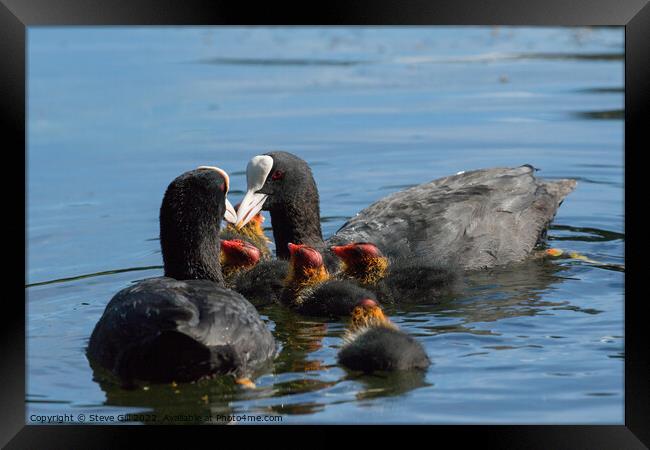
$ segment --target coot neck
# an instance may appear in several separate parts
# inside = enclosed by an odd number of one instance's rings
[[[276,250],[277,257],[281,259],[289,259],[290,255],[288,248],[288,243],[305,244],[320,250],[324,249],[324,244],[320,222],[319,202],[317,191],[314,196],[312,191],[311,195],[306,195],[302,198],[296,197],[290,201],[277,205],[270,209],[270,213]]]
[[[179,248],[165,248],[161,239],[161,245],[163,249],[164,271],[165,276],[180,280],[188,280],[192,279],[213,281],[220,284],[224,283],[219,255],[220,250],[219,239],[212,239],[205,236],[196,241],[184,240],[172,245],[177,246],[178,244]],[[215,230],[215,236],[219,233]]]
[[[179,280],[210,280],[222,285],[224,281],[220,260],[220,245],[219,232],[223,210],[207,208],[208,209],[193,208],[189,211],[174,212],[163,204],[160,215],[160,241],[164,265],[164,275]]]

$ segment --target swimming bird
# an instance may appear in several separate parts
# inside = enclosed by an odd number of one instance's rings
[[[232,208],[226,198],[229,186],[228,174],[219,168],[202,167],[183,174],[173,180],[166,190],[160,210],[160,241],[164,265],[164,277],[144,280],[119,291],[110,301],[92,333],[86,353],[92,364],[99,364],[127,383],[138,380],[155,382],[188,381],[224,374],[232,375],[238,383],[249,386],[253,383],[248,378],[272,361],[276,353],[276,342],[253,306],[240,294],[225,288],[220,262],[220,247],[218,233],[222,217],[233,218],[227,211]]]
[[[412,337],[402,331],[387,318],[377,303],[371,299],[363,299],[353,308],[350,328],[346,332],[344,336],[344,343],[337,356],[338,362],[346,368],[370,373],[376,371],[390,371],[420,369],[426,369],[431,363],[421,344]]]
[[[284,288],[281,299],[284,304],[305,315],[335,318],[349,315],[358,301],[367,298],[375,298],[374,293],[360,286],[352,280],[346,280],[332,279],[325,265],[321,253],[312,247],[302,244],[289,243],[288,248],[290,252],[289,270],[284,281]]]
[[[260,249],[247,241],[239,239],[221,240],[221,261],[227,286],[243,295],[254,305],[258,307],[280,302],[281,294],[284,288],[283,281],[287,274],[288,264],[287,260],[273,259],[261,259]]]
[[[436,302],[446,295],[455,292],[460,286],[461,277],[457,268],[436,263],[434,259],[428,259],[416,257],[399,257],[389,258],[384,255],[378,247],[371,243],[363,242],[357,242],[339,246],[332,246],[330,250],[343,261],[342,267],[338,277],[357,280],[362,286],[375,292],[378,299],[384,304],[403,302]]]
[[[524,260],[544,236],[546,230],[563,200],[576,186],[575,180],[568,179],[548,181],[534,177],[535,169],[529,165],[512,168],[496,168],[468,171],[442,178],[391,194],[377,201],[358,213],[344,224],[335,234],[324,242],[321,229],[318,191],[311,170],[305,161],[290,153],[278,151],[252,157],[247,166],[247,191],[238,210],[237,227],[243,226],[258,212],[264,209],[270,212],[277,257],[289,259],[288,242],[307,244],[329,254],[327,247],[354,242],[372,242],[388,256],[432,258],[443,264],[456,263],[464,270],[487,268]]]
[[[234,226],[234,223],[228,223],[220,232],[220,237],[222,240],[243,240],[252,244],[260,250],[262,258],[266,259],[270,258],[270,252],[269,245],[270,241],[264,232],[262,223],[263,224],[265,220],[262,214],[258,213],[253,216],[250,221],[241,227],[238,228]],[[239,208],[239,204],[234,207]]]
[[[233,279],[238,275],[250,269],[259,263],[261,256],[261,252],[256,246],[249,242],[242,239],[220,239],[221,246],[220,251],[220,261],[225,282],[228,287],[231,287]]]

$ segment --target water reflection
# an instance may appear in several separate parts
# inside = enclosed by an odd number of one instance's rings
[[[426,382],[426,371],[414,370],[412,371],[407,371],[387,373],[378,373],[370,375],[354,376],[352,375],[346,378],[352,380],[362,383],[363,387],[355,396],[357,400],[371,399],[375,398],[399,396],[415,389],[423,387],[432,386],[432,384]]]
[[[125,389],[101,376],[95,379],[106,396],[105,405],[142,408],[142,410],[126,415],[125,421],[149,424],[175,424],[228,423],[226,417],[235,413],[230,406],[230,402],[237,398],[237,393],[243,389],[226,376],[210,380],[204,380],[193,383],[172,384],[172,383],[141,386],[131,389]],[[101,373],[101,369],[96,369],[95,374]]]
[[[303,372],[321,370],[321,361],[307,359],[309,354],[322,348],[322,340],[327,335],[328,323],[313,321],[297,314],[281,306],[272,306],[261,310],[275,323],[274,336],[277,341],[281,343],[282,349],[275,361],[275,372]]]

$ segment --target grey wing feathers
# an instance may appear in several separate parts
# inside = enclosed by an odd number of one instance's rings
[[[192,323],[180,324],[178,329],[209,346],[232,345],[240,354],[243,361],[254,363],[268,360],[276,351],[275,340],[265,324],[259,316],[254,306],[238,293],[220,287],[216,289],[212,288],[205,296],[205,300],[197,303],[200,318],[199,323]]]
[[[467,270],[500,265],[522,260],[533,248],[552,219],[563,198],[575,188],[575,180],[544,181],[534,178],[532,166],[523,166],[515,168],[499,168],[470,171],[440,179],[395,193],[369,206],[347,222],[329,241],[330,245],[358,241],[372,241],[389,255],[429,257],[447,263],[457,264]]]
[[[231,346],[245,364],[254,366],[267,360],[275,353],[275,341],[252,305],[242,296],[206,280],[179,281],[169,278],[162,277],[142,281],[117,293],[108,304],[90,339],[88,351],[91,356],[110,368],[116,363],[113,359],[128,345],[147,342],[166,332],[177,332],[182,333],[208,348]]]

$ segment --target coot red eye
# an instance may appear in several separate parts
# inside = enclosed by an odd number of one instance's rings
[[[284,175],[284,172],[281,170],[277,170],[271,175],[273,176],[271,177],[274,181],[282,179]]]

